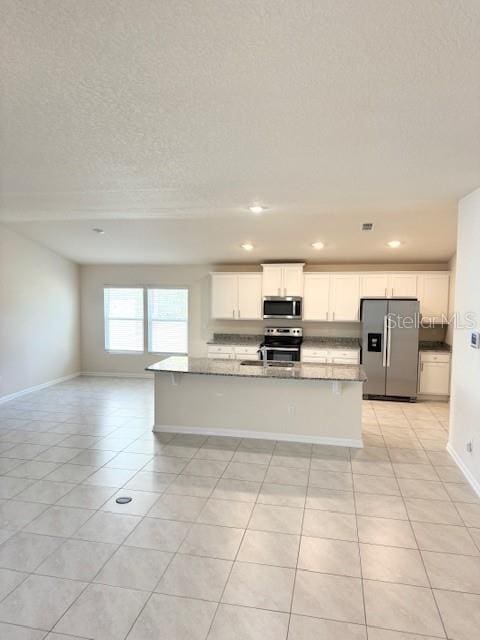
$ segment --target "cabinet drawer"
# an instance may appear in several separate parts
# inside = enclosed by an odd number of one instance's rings
[[[322,357],[308,355],[306,356],[302,356],[301,361],[302,363],[319,364],[326,364],[328,359],[328,358],[324,356]]]
[[[307,357],[321,357],[328,358],[329,354],[329,350],[327,349],[320,349],[302,348],[301,351],[302,356],[302,360],[303,360]]]
[[[420,352],[420,362],[429,362],[450,363],[450,353],[426,352]]]
[[[233,353],[208,353],[208,358],[211,359],[234,359],[234,357]]]
[[[360,360],[356,357],[333,357],[330,361],[334,364],[345,364],[358,365]]]
[[[233,348],[236,356],[250,355],[254,355],[258,357],[258,351],[259,347],[257,346],[234,346]]]
[[[359,358],[359,352],[356,350],[351,349],[349,350],[342,350],[336,349],[329,352],[333,359],[334,358],[348,358],[357,361]]]
[[[208,355],[215,355],[222,354],[234,356],[234,352],[233,347],[222,345],[217,346],[211,345],[209,346],[208,347]]]

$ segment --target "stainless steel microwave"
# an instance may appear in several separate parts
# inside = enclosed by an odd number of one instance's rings
[[[271,297],[264,297],[263,302],[263,318],[266,319],[302,319],[302,297],[279,297],[273,296]]]

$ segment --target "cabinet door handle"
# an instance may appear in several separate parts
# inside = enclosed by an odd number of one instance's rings
[[[385,296],[387,299],[388,295],[388,290],[386,286],[385,288]]]
[[[282,295],[281,294],[281,288],[279,287],[277,291],[278,292],[278,296]]]
[[[335,320],[335,311],[333,311],[332,314],[332,320]]]
[[[232,312],[232,318],[235,318],[235,309],[233,309]]]
[[[326,320],[328,321],[329,312],[327,310],[326,315]]]
[[[390,297],[394,297],[395,295],[395,290],[392,286],[392,296]]]

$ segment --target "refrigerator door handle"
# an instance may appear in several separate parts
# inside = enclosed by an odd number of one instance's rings
[[[390,367],[391,353],[391,336],[392,332],[390,328],[387,323],[388,338],[387,341],[387,367]]]
[[[382,364],[384,368],[387,366],[387,337],[388,331],[387,316],[384,316],[383,337],[383,345],[382,360]]]

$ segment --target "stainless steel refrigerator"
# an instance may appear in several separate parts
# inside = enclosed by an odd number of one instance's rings
[[[417,394],[419,336],[419,301],[414,299],[362,299],[361,304],[362,340],[361,361],[368,379],[364,386],[364,396],[381,396],[415,401]]]

